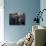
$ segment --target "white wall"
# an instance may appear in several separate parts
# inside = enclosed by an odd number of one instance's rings
[[[4,41],[4,10],[3,5],[4,7],[3,0],[0,0],[0,42]]]

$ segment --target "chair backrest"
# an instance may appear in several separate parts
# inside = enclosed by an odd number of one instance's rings
[[[32,25],[32,32],[34,36],[34,42],[35,40],[34,45],[36,46],[42,46],[46,45],[46,28],[45,28],[42,26],[38,25],[34,25],[33,27]],[[40,42],[39,43],[39,41],[40,41]],[[42,41],[42,42],[41,43],[41,41]],[[40,45],[40,44],[41,44],[42,45]]]

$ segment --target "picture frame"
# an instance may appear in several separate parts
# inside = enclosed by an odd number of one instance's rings
[[[20,14],[16,13],[10,13],[9,16],[9,25],[25,25],[25,13]]]

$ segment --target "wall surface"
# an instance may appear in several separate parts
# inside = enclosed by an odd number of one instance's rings
[[[42,18],[43,16],[43,23],[41,20],[40,25],[46,26],[46,10],[43,12]],[[41,0],[40,3],[40,7],[41,11],[44,9],[46,9],[46,4],[46,0]]]
[[[42,16],[44,20],[43,20],[43,22],[41,20],[40,25],[45,26],[46,27],[46,11],[45,10]],[[40,1],[40,8],[41,10],[46,9],[46,0],[42,0]],[[46,41],[46,40],[45,41]],[[46,43],[46,42],[45,43]]]
[[[4,10],[3,5],[4,7],[3,3],[4,4],[3,0],[0,0],[0,42],[4,41]]]
[[[40,7],[40,0],[4,0],[4,34],[5,38],[4,36],[5,40],[10,41],[17,41],[21,38],[25,36],[28,32],[32,30],[32,25],[34,17],[38,16],[34,13],[38,11],[39,11]],[[23,25],[17,26],[19,25],[10,26],[9,23],[9,13],[14,13],[18,10],[25,12],[26,16],[26,24],[22,26]]]

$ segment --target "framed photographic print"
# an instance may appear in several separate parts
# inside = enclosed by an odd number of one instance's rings
[[[21,14],[15,13],[14,14],[10,13],[9,16],[9,24],[12,25],[25,25],[25,13]]]

